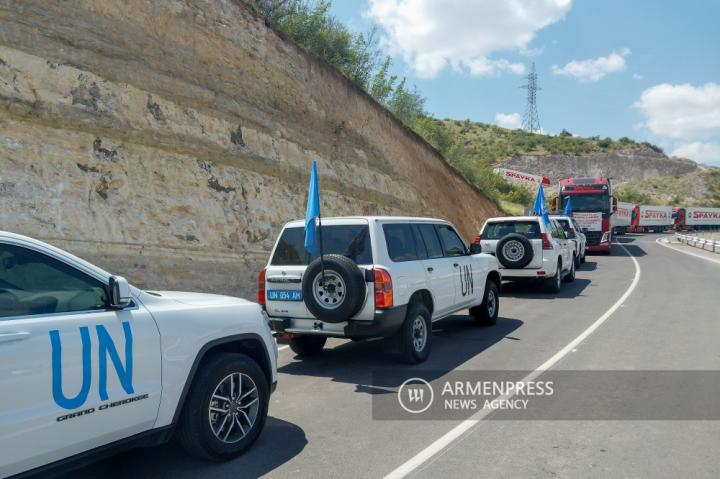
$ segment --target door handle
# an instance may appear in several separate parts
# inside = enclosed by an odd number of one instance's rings
[[[434,270],[434,268],[432,267],[428,267],[427,270],[429,272],[433,272]]]
[[[31,337],[31,333],[27,332],[12,332],[8,333],[0,333],[0,343],[3,343],[28,339]]]

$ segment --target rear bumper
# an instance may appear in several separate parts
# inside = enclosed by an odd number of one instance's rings
[[[351,338],[387,337],[395,334],[401,327],[405,319],[407,311],[407,304],[384,310],[376,310],[372,320],[350,320],[344,323],[332,325],[315,320],[301,320],[290,318],[269,318],[269,323],[272,330],[277,333],[310,334],[324,336]]]
[[[587,251],[592,251],[590,252],[597,251],[610,251],[611,249],[611,245],[597,245],[593,246],[589,246],[587,247]]]
[[[508,269],[502,268],[499,270],[502,280],[511,280],[544,279],[550,277],[554,277],[557,272],[557,258],[543,257],[543,263],[541,268]]]

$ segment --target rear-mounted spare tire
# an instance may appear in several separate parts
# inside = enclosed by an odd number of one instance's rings
[[[341,255],[330,254],[323,256],[324,268],[324,281],[320,258],[316,259],[309,264],[303,276],[302,285],[303,299],[306,306],[312,315],[319,320],[330,323],[338,323],[346,321],[359,312],[365,300],[367,288],[364,275],[360,268],[350,259]]]
[[[524,235],[513,233],[505,236],[498,241],[496,249],[496,256],[498,260],[505,268],[512,269],[522,269],[532,261],[534,254],[531,242]]]

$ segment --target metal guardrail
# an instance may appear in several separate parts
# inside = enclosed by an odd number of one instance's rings
[[[700,236],[686,234],[676,233],[675,235],[677,240],[681,243],[684,243],[690,246],[698,248],[715,253],[720,253],[720,241],[709,238],[704,238]]]

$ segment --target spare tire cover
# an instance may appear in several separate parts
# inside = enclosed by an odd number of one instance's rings
[[[530,240],[522,234],[513,233],[505,236],[498,241],[496,249],[496,256],[499,262],[505,267],[509,269],[521,269],[528,265],[533,260],[534,252]]]
[[[330,254],[323,256],[324,270],[324,281],[320,258],[316,259],[309,264],[303,276],[302,285],[303,300],[310,313],[316,318],[324,322],[333,323],[338,323],[346,321],[358,313],[365,301],[367,289],[364,272],[350,259],[341,255]]]

